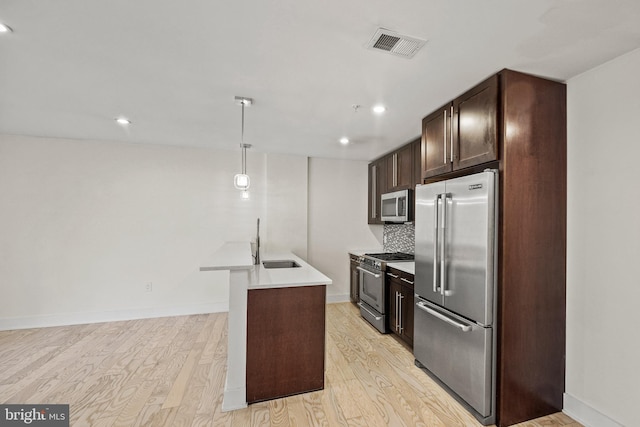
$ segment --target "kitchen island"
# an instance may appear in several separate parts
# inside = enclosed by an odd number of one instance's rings
[[[254,265],[250,242],[228,242],[217,251],[211,265],[199,268],[201,271],[230,270],[227,371],[222,409],[228,411],[243,408],[251,403],[324,388],[324,361],[326,285],[330,285],[332,281],[300,258],[290,253],[265,255],[263,262],[274,261],[292,261],[298,266],[289,266],[285,263],[272,263],[273,268],[265,268],[265,264]]]

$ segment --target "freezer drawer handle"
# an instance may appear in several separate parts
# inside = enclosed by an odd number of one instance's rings
[[[421,309],[443,321],[459,329],[464,332],[467,332],[472,330],[471,326],[460,323],[428,307],[422,302],[419,302],[415,304]]]
[[[383,317],[377,316],[365,307],[364,308],[363,304],[360,302],[356,304],[363,310],[373,317],[374,319],[378,321],[382,319],[381,318]]]
[[[358,266],[357,269],[358,270],[371,275],[375,277],[376,278],[380,278],[380,274],[376,274],[371,272],[370,271]]]

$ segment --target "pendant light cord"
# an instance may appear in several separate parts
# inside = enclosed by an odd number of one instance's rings
[[[244,143],[244,115],[245,101],[242,101],[242,109],[241,130],[241,136],[242,158],[242,174],[246,174],[246,147]]]

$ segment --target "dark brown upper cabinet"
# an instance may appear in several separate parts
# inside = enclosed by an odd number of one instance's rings
[[[385,193],[408,189],[414,189],[416,184],[422,183],[421,156],[421,137],[400,147],[395,151],[373,161],[369,164],[368,181],[368,224],[383,224],[380,213],[381,207],[380,196]]]
[[[444,106],[425,117],[422,124],[422,179],[427,178],[493,161],[498,159],[498,75],[494,75]]]
[[[494,75],[453,101],[453,116],[451,120],[453,127],[453,170],[463,169],[498,159],[498,75]]]
[[[396,151],[390,154],[385,157],[386,169],[386,192],[408,189],[412,189],[414,186],[413,170],[414,160],[413,148],[412,144],[407,144]]]
[[[422,179],[452,171],[451,148],[452,137],[451,128],[451,118],[452,106],[447,104],[424,118],[422,122]]]
[[[381,194],[386,191],[386,158],[381,158],[369,164],[368,169],[368,224],[384,224],[381,220]]]
[[[421,148],[422,143],[420,138],[419,138],[412,142],[413,152],[413,186],[415,189],[415,185],[423,184],[421,161],[422,163]]]

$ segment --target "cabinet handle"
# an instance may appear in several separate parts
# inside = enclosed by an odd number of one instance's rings
[[[404,327],[403,329],[402,322],[402,301],[404,297],[401,292],[398,293],[399,298],[398,307],[397,312],[398,310],[399,324],[399,332],[402,334]]]
[[[377,166],[373,164],[372,169],[372,186],[371,203],[372,218],[375,219],[377,218],[377,196],[376,198],[377,190]]]
[[[405,278],[401,278],[401,281],[405,281],[404,282],[409,284],[412,285],[414,284],[414,282],[409,280]]]
[[[446,164],[447,162],[446,138],[447,137],[446,133],[447,121],[447,110],[444,110],[444,116],[443,137],[443,163]]]
[[[452,104],[451,109],[450,124],[450,158],[453,163],[455,157],[454,148],[453,138],[454,124],[454,108]]]
[[[386,274],[391,277],[393,278],[397,278],[400,276],[396,275],[395,275],[389,272],[386,273]]]
[[[398,184],[397,183],[397,153],[393,155],[393,185],[395,188]]]
[[[397,333],[398,329],[398,292],[396,292],[395,295],[395,320],[394,318],[395,324],[395,328],[394,328]]]

